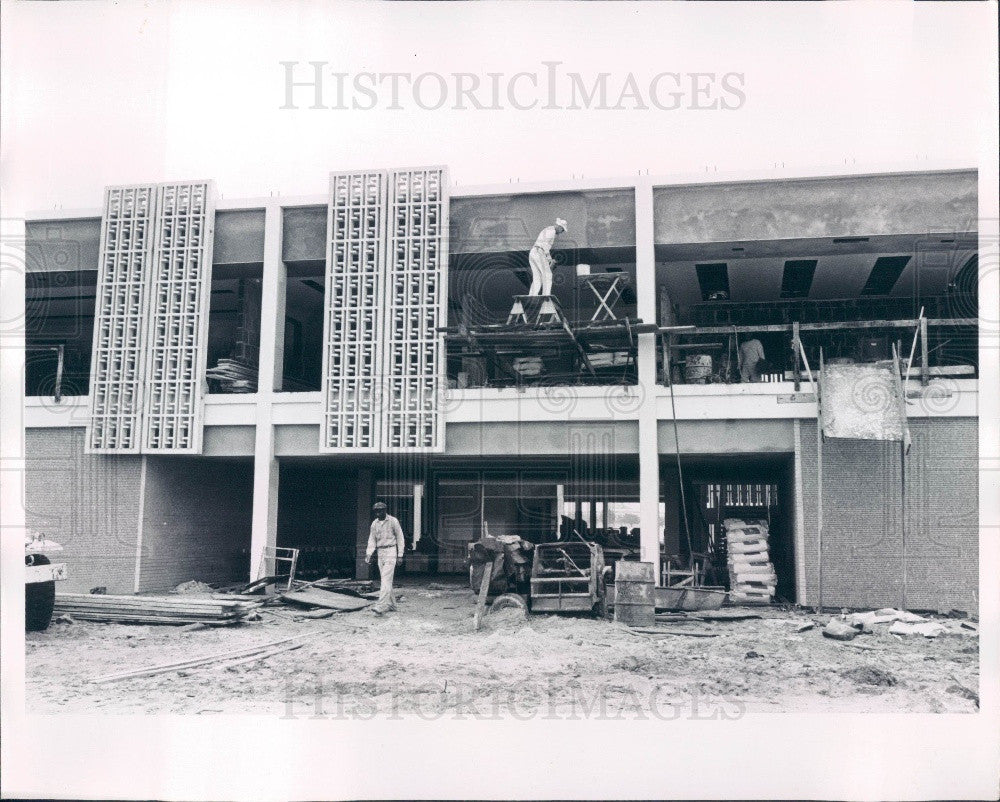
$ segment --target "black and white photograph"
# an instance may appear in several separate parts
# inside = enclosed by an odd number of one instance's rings
[[[996,2],[882,2],[32,2],[3,2],[0,281],[3,797],[213,800],[634,798],[987,799],[1000,795],[1000,400],[1000,267]]]

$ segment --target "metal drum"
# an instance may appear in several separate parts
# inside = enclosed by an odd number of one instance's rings
[[[708,378],[712,372],[712,357],[707,354],[694,354],[688,356],[685,361],[685,380],[689,383],[706,383]]]
[[[615,572],[615,598],[614,619],[630,626],[653,626],[655,621],[654,568],[652,562],[617,561]]]

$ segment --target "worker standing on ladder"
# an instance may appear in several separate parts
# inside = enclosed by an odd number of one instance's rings
[[[529,263],[532,273],[532,281],[529,291],[529,295],[551,295],[552,279],[553,281],[552,268],[555,262],[551,254],[551,249],[557,235],[565,232],[567,224],[563,218],[557,218],[554,224],[543,229],[539,234],[534,245],[529,252]]]
[[[379,615],[387,611],[397,609],[393,592],[393,582],[395,570],[402,562],[405,547],[403,532],[398,519],[387,513],[387,505],[382,502],[376,502],[372,509],[376,516],[371,525],[366,551],[366,561],[370,564],[377,551],[378,558],[377,562],[380,574],[380,586],[378,602],[370,609]]]

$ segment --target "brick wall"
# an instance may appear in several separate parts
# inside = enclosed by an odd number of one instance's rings
[[[906,602],[910,609],[978,610],[978,428],[976,419],[911,419],[912,446],[905,460]],[[900,452],[897,442],[826,440],[823,445],[823,606],[865,607],[899,606],[902,602],[904,545]],[[805,558],[807,590],[803,603],[818,604],[819,562],[817,544],[817,450],[815,425],[803,421],[798,446],[801,452]]]
[[[166,591],[185,581],[196,580],[211,583],[246,581],[249,577],[249,550],[251,537],[253,470],[251,460],[212,459],[203,457],[149,456],[147,462],[140,576],[140,591]]]
[[[84,428],[61,429],[34,429],[26,431],[26,525],[40,531],[64,547],[64,551],[52,556],[53,561],[66,562],[68,569],[68,580],[57,583],[59,592],[87,592],[95,586],[106,586],[109,593],[129,593],[133,591],[136,543],[139,520],[140,470],[141,458],[137,456],[84,455]]]

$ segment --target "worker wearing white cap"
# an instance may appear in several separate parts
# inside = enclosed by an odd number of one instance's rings
[[[552,269],[554,262],[551,252],[556,236],[566,231],[567,223],[563,218],[556,218],[554,225],[548,226],[541,231],[529,253],[529,263],[532,273],[532,281],[529,291],[529,295],[551,295],[552,279]]]
[[[377,551],[380,577],[379,601],[370,609],[377,614],[396,609],[396,604],[392,589],[395,570],[402,562],[405,548],[403,532],[398,519],[388,514],[386,504],[380,501],[373,505],[372,510],[376,516],[371,525],[366,551],[366,561],[370,563]]]

